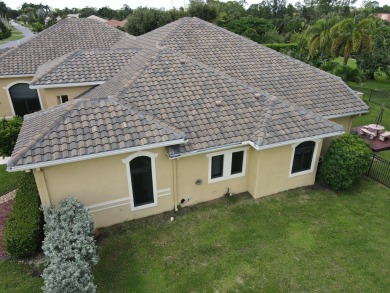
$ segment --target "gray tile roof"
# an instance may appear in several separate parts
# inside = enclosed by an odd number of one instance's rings
[[[127,35],[127,34],[111,26],[92,19],[64,19],[55,25],[38,34],[27,41],[12,49],[7,51],[1,56],[0,63],[0,76],[15,75],[25,75],[29,74],[34,75],[38,66],[78,49],[110,48]]]
[[[316,113],[327,117],[368,111],[368,107],[361,101],[340,78],[313,67],[302,62],[263,46],[248,39],[197,18],[183,18],[173,23],[137,38],[141,40],[146,40],[160,47],[165,46],[219,70],[234,78],[238,79],[270,94],[280,97]]]
[[[132,106],[122,104],[119,100],[108,98],[98,99],[77,99],[53,108],[31,114],[24,117],[24,122],[16,145],[11,158],[8,162],[8,167],[12,169],[16,166],[50,162],[63,159],[67,159],[106,152],[116,151],[134,147],[185,139],[184,134],[173,127]]]
[[[43,86],[57,84],[79,83],[92,82],[99,82],[106,81],[115,75],[128,64],[140,49],[134,49],[131,48],[127,49],[78,49],[69,54],[63,56],[53,60],[39,67],[31,83],[34,86]]]

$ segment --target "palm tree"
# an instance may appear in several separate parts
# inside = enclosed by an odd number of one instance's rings
[[[331,29],[337,21],[336,17],[329,19],[320,19],[313,25],[308,28],[306,32],[306,37],[308,38],[309,52],[310,57],[314,57],[318,50],[320,53],[321,58],[325,55],[330,55],[330,51],[332,43],[332,40],[330,35]]]
[[[331,32],[331,37],[333,38],[332,47],[332,53],[334,57],[340,56],[340,55],[344,57],[344,65],[346,65],[350,56],[352,52],[359,54],[370,51],[373,45],[373,35],[375,27],[375,21],[370,18],[366,18],[356,23],[350,18],[346,18],[338,23],[332,27]]]

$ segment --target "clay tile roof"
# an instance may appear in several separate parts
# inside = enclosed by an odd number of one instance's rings
[[[120,21],[115,19],[111,19],[111,20],[106,21],[106,24],[116,27],[125,27],[128,21],[127,20],[127,19]]]
[[[98,154],[104,152],[112,152],[145,145],[180,140],[184,140],[184,134],[166,123],[159,120],[136,108],[123,104],[119,101],[108,97],[101,99],[77,99],[53,108],[31,114],[24,117],[24,121],[17,144],[8,165],[10,169],[16,166],[50,162],[58,160]]]
[[[236,34],[197,18],[191,18],[187,17],[148,33],[137,39],[156,44],[160,47],[168,47],[187,56],[197,60],[265,92],[287,100],[323,116],[329,117],[359,112],[367,112],[368,108],[340,78],[313,67],[305,63],[275,51]]]
[[[2,54],[0,61],[0,76],[15,75],[25,75],[29,74],[34,75],[38,67],[43,64],[73,51],[76,49],[86,49],[109,48],[113,46],[127,34],[113,27],[96,20],[83,18],[85,19],[65,19],[60,21],[56,24],[31,38],[27,41],[12,49]]]
[[[34,86],[43,86],[57,84],[80,83],[80,79],[84,82],[94,82],[101,83],[108,80],[116,74],[126,65],[131,62],[132,59],[140,49],[79,49],[51,61],[39,67],[31,83]]]

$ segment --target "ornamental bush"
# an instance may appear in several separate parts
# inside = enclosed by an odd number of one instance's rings
[[[20,180],[20,185],[17,191],[15,202],[12,209],[5,228],[3,240],[6,250],[10,255],[18,257],[25,257],[33,255],[40,246],[40,242],[42,234],[42,214],[39,208],[40,206],[40,200],[38,191],[35,182],[34,177],[32,173],[23,173]]]
[[[10,120],[6,120],[5,118],[0,119],[0,157],[7,157],[11,156],[14,146],[15,146],[18,135],[22,126],[23,121],[21,117],[16,116]]]
[[[344,190],[348,189],[362,177],[366,174],[370,165],[372,152],[371,152],[369,144],[355,134],[345,134],[332,141],[319,170],[319,181],[323,184],[335,190]]]
[[[96,287],[93,281],[92,266],[96,264],[98,260],[95,241],[93,235],[94,226],[93,221],[85,207],[74,198],[67,198],[60,202],[59,206],[48,206],[43,208],[46,223],[44,224],[45,239],[42,247],[47,260],[47,266],[42,274],[44,281],[43,292],[59,292],[63,293],[72,292],[96,292]]]

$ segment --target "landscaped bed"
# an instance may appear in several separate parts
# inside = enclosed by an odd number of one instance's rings
[[[212,202],[182,209],[178,214],[168,213],[122,224],[101,230],[101,237],[98,243],[100,260],[95,270],[95,277],[99,292],[213,292],[242,291],[265,292],[286,291],[369,292],[386,292],[390,286],[390,224],[390,194],[389,189],[366,178],[360,185],[350,192],[335,193],[322,187],[302,188],[255,200],[248,196],[225,198]],[[14,280],[20,278],[30,291],[37,290],[43,283],[35,277],[24,275],[34,267],[27,268],[14,262],[2,261],[0,265],[0,291],[15,292],[24,292]],[[13,277],[3,278],[11,272]],[[170,221],[172,214],[176,219]]]

